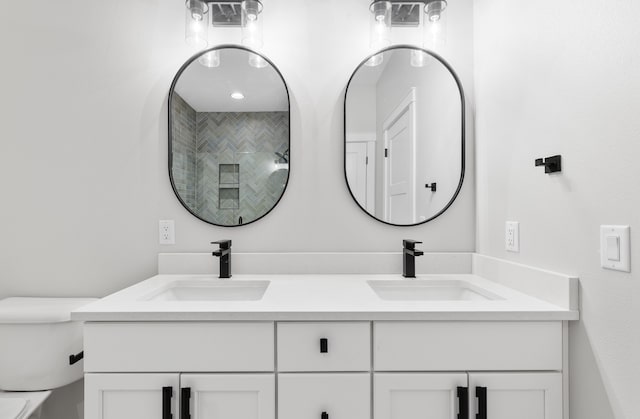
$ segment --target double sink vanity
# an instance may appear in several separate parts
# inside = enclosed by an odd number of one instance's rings
[[[75,311],[71,319],[84,321],[85,419],[568,419],[568,321],[578,320],[578,284],[575,278],[471,253],[424,253],[414,249],[415,241],[405,241],[403,253],[295,253],[234,255],[234,276],[230,277],[230,241],[222,241],[214,259],[210,254],[160,254],[157,275]],[[178,201],[196,218],[219,227],[237,227],[262,220],[279,203],[290,177],[291,146],[289,89],[276,65],[258,53],[241,46],[218,46],[194,55],[180,68],[169,91],[169,177]],[[461,190],[465,171],[465,96],[459,79],[448,62],[433,52],[410,46],[393,46],[364,59],[352,75],[345,90],[344,164],[346,185],[355,202],[367,215],[390,226],[417,226],[439,217],[451,206]],[[408,256],[421,256],[420,270]],[[246,101],[234,101],[239,92]]]
[[[85,418],[90,419],[156,418],[329,419],[473,419],[567,419],[567,321],[577,320],[577,279],[474,254],[455,254],[459,273],[426,273],[409,280],[399,274],[274,273],[268,274],[242,273],[227,279],[193,270],[175,267],[175,255],[160,255],[160,274],[75,311],[72,318],[85,321]],[[211,255],[184,255],[183,260],[199,260],[204,267]],[[379,260],[399,258],[400,254],[370,255]],[[455,257],[443,254],[427,256],[430,261]],[[240,256],[242,268],[251,255]],[[446,271],[447,261],[435,265]],[[313,260],[312,253],[297,258]]]

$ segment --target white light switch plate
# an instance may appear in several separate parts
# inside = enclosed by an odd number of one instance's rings
[[[602,225],[600,228],[600,249],[601,267],[608,269],[626,272],[630,272],[630,227],[617,225]]]
[[[174,220],[159,220],[159,244],[175,244],[175,225]]]
[[[505,250],[513,252],[519,252],[519,222],[507,221],[505,225]]]

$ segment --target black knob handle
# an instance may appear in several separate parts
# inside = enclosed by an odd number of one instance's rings
[[[458,399],[459,411],[457,418],[460,419],[468,419],[468,387],[457,387],[457,395]]]
[[[191,419],[190,411],[190,407],[191,387],[186,387],[181,389],[181,409],[180,419]]]
[[[487,387],[476,387],[476,398],[478,398],[478,412],[476,415],[476,419],[487,419]]]
[[[172,419],[171,407],[173,394],[173,388],[170,386],[162,388],[162,419]]]
[[[328,339],[325,338],[321,338],[320,341],[320,352],[323,353],[328,353]]]

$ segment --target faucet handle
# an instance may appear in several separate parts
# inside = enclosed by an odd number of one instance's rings
[[[232,242],[232,240],[228,239],[224,239],[222,240],[211,242],[211,244],[218,244],[220,247],[220,249],[225,250],[231,248]]]
[[[414,240],[408,239],[404,239],[403,242],[403,247],[409,250],[414,250],[416,244],[423,244],[421,243],[423,242]]]

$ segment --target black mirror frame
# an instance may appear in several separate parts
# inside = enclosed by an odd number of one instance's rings
[[[343,129],[343,143],[344,173],[347,188],[354,201],[362,211],[375,220],[391,226],[406,227],[411,227],[421,225],[433,220],[443,214],[453,203],[458,196],[462,187],[465,173],[465,157],[466,151],[465,146],[466,132],[465,109],[465,97],[463,88],[460,79],[449,63],[436,53],[428,50],[410,45],[401,44],[385,48],[374,53],[366,57],[356,68],[351,75],[347,83],[344,96]],[[347,98],[349,87],[355,75],[362,66],[370,59],[378,54],[398,49],[402,49],[419,50],[431,56],[437,60],[447,68],[453,77],[459,90],[461,105],[461,168],[460,179],[457,188],[449,202],[437,213],[431,217],[421,222],[410,224],[396,224],[385,221],[376,217],[365,209],[356,199],[349,185],[347,174],[346,160],[347,128]]]
[[[242,227],[253,223],[263,218],[273,210],[280,202],[285,193],[288,186],[291,173],[291,159],[289,159],[289,167],[287,173],[287,180],[280,196],[271,208],[259,217],[246,223],[230,225],[217,224],[201,217],[193,210],[189,207],[179,194],[175,184],[172,171],[173,159],[173,145],[172,132],[173,126],[172,122],[171,109],[175,87],[181,75],[187,67],[201,56],[211,51],[227,49],[234,49],[243,50],[249,53],[258,55],[263,59],[276,71],[283,83],[287,97],[288,124],[289,128],[288,137],[289,149],[291,149],[291,106],[289,88],[282,74],[272,61],[263,55],[255,51],[240,45],[230,44],[224,44],[198,52],[190,57],[180,68],[174,77],[170,87],[168,99],[168,169],[171,186],[178,200],[187,211],[200,220],[208,224],[223,227]]]

